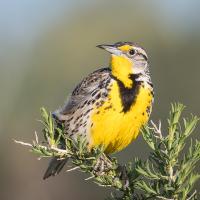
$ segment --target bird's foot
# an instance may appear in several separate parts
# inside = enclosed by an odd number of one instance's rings
[[[119,171],[119,175],[121,180],[123,184],[123,188],[126,189],[129,187],[129,179],[127,173],[126,167],[124,166],[119,165],[118,169],[117,170]]]
[[[97,160],[97,161],[94,167],[94,171],[95,175],[99,176],[103,175],[107,172],[113,168],[113,166],[111,160],[104,154],[102,154]]]

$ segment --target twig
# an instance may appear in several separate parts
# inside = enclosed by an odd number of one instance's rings
[[[190,200],[196,195],[197,191],[195,190],[192,195],[188,198],[185,200]]]
[[[157,134],[159,138],[160,139],[161,139],[162,141],[163,137],[161,130],[161,122],[159,119],[159,125],[157,126],[152,120],[150,121],[153,127],[154,132],[157,133]]]
[[[21,142],[23,141],[14,140],[15,143],[20,144],[24,146],[34,147],[33,146],[33,145],[29,143]]]
[[[38,145],[39,142],[37,132],[35,130],[35,140]]]
[[[74,167],[70,169],[66,170],[68,172],[76,170],[80,168],[81,167],[78,166]]]
[[[49,148],[59,153],[61,153],[65,155],[68,155],[69,153],[67,150],[61,149],[54,146],[52,146]]]
[[[91,176],[85,179],[85,181],[87,181],[95,177],[94,175]]]

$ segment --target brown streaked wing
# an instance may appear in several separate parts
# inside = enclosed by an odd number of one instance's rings
[[[108,68],[103,68],[99,69],[90,74],[81,81],[76,87],[71,94],[64,107],[61,109],[60,114],[65,115],[72,112],[77,109],[80,104],[84,101],[88,99],[91,99],[92,92],[99,89],[104,88],[106,87],[107,81],[111,79],[110,74],[111,76],[111,70]]]

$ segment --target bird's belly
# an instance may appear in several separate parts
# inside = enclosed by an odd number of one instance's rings
[[[110,101],[105,102],[100,108],[95,108],[91,118],[93,124],[91,128],[90,135],[90,146],[92,147],[102,145],[105,149],[105,153],[112,153],[121,150],[131,143],[131,141],[135,140],[139,132],[142,125],[148,121],[149,115],[147,111],[151,106],[152,100],[153,98],[149,90],[150,89],[142,88],[140,89],[138,94],[129,111],[123,112],[121,101],[117,90],[114,88],[111,93],[110,97]]]

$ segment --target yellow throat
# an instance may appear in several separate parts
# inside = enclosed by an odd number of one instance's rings
[[[111,61],[112,74],[123,83],[125,87],[129,88],[132,87],[133,82],[129,77],[129,75],[133,73],[132,69],[133,67],[133,63],[129,60],[123,56],[119,56],[113,55],[112,54]]]

